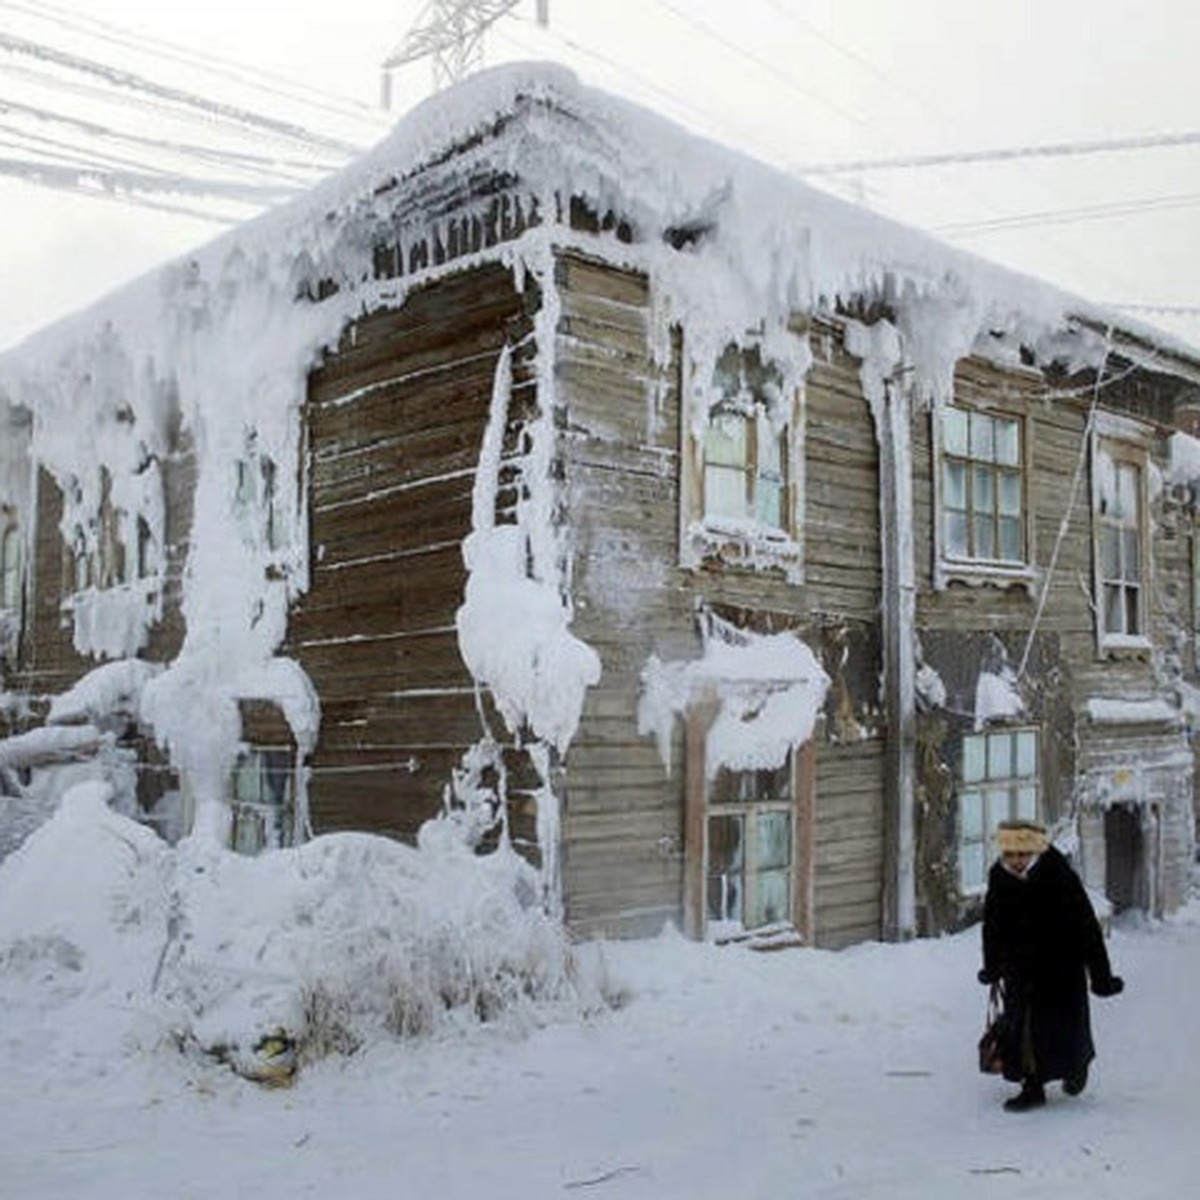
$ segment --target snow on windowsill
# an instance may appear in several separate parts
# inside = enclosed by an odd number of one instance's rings
[[[802,546],[782,531],[758,522],[708,518],[688,525],[684,541],[683,566],[694,568],[717,561],[725,567],[758,571],[781,570],[790,584],[803,582]]]
[[[1005,588],[1022,587],[1031,597],[1034,593],[1038,573],[1035,568],[1027,564],[1012,565],[976,560],[962,560],[940,557],[937,562],[935,577],[935,590],[944,590],[952,583],[959,583],[972,587],[991,586]]]
[[[1089,719],[1093,724],[1158,725],[1178,726],[1181,722],[1182,713],[1166,701],[1155,699],[1141,701],[1092,697],[1086,703],[1086,711]]]

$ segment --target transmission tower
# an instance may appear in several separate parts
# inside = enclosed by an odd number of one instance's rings
[[[429,0],[404,38],[382,64],[382,100],[384,108],[391,108],[391,73],[407,64],[427,57],[433,60],[433,90],[458,82],[482,64],[483,36],[488,29],[517,6],[521,0]],[[548,25],[548,0],[536,0],[538,24]]]

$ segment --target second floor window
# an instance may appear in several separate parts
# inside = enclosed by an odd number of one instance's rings
[[[1144,474],[1139,458],[1116,443],[1101,442],[1096,458],[1095,516],[1096,528],[1098,617],[1103,637],[1141,637],[1145,634],[1143,541],[1144,535]]]
[[[786,442],[784,433],[774,429],[761,407],[749,413],[720,407],[710,417],[704,440],[704,475],[703,498],[705,518],[752,523],[776,530],[784,531],[787,493]]]
[[[941,493],[945,554],[954,559],[1017,564],[1025,563],[1027,556],[1025,533],[1024,486],[1025,461],[1022,424],[1017,418],[947,405],[941,412],[942,479]]]

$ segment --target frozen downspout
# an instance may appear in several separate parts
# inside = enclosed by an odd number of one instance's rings
[[[884,871],[881,922],[884,939],[895,941],[913,937],[916,928],[915,853],[915,555],[913,537],[912,459],[909,389],[903,384],[901,347],[897,329],[885,320],[868,326],[852,321],[846,325],[845,348],[860,360],[860,381],[873,418],[879,453],[881,576],[882,697],[887,729],[884,770]]]
[[[883,935],[886,940],[904,940],[915,935],[915,918],[915,572],[913,532],[912,457],[909,391],[896,375],[883,379],[883,408],[880,447],[883,680],[884,708],[888,716],[888,733],[885,757],[885,873],[883,895]]]

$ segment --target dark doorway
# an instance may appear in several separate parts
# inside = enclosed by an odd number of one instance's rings
[[[1116,912],[1132,908],[1144,910],[1148,909],[1145,851],[1145,842],[1140,811],[1135,805],[1117,805],[1108,809],[1105,816],[1106,876],[1106,893]]]

